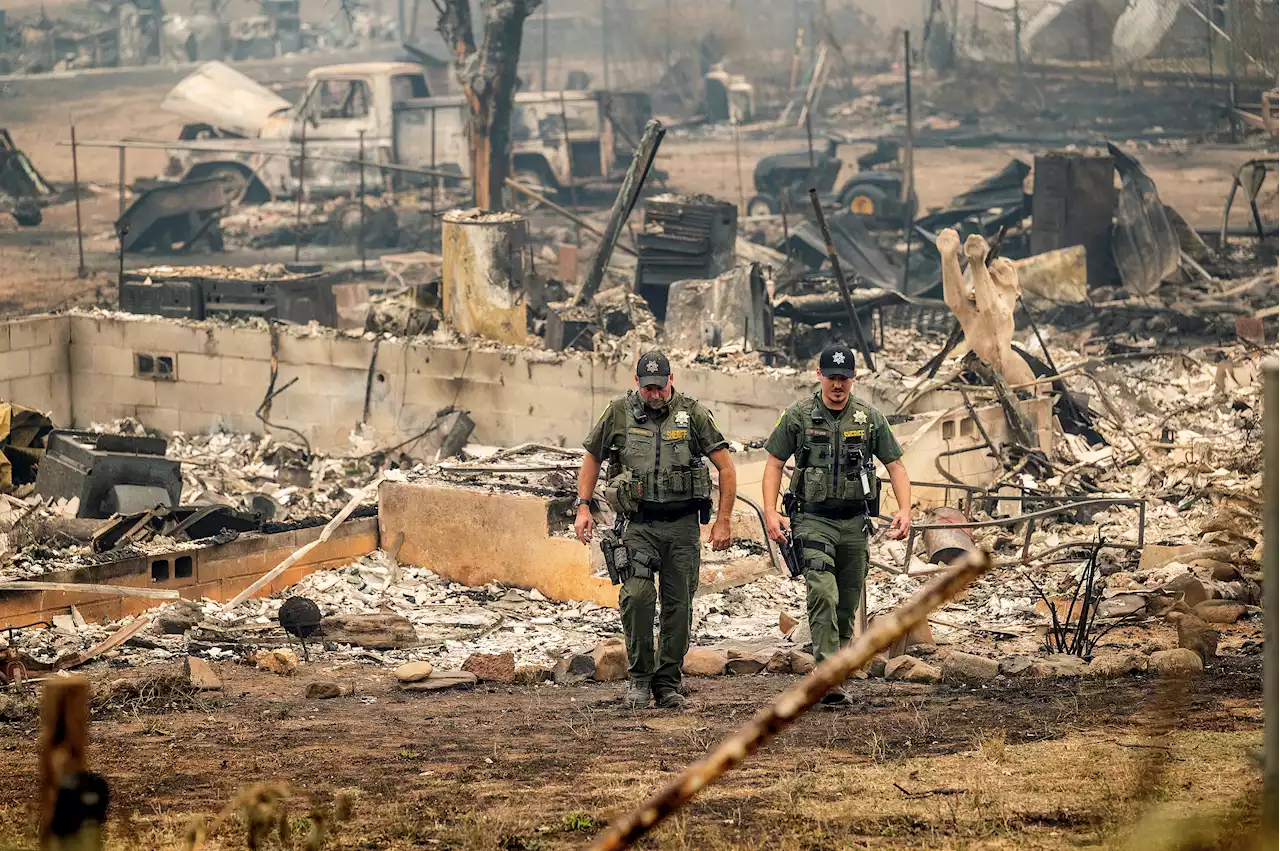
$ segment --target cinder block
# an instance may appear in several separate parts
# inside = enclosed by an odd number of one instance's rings
[[[507,393],[511,401],[508,407],[515,413],[522,413],[533,418],[547,418],[581,428],[587,423],[594,425],[590,396],[562,388],[531,385],[507,386]]]
[[[310,424],[328,424],[330,412],[330,401],[328,397],[304,393],[297,393],[287,392],[277,399],[277,404],[273,409],[278,411],[282,407],[284,421],[291,425],[295,425],[300,422]],[[278,404],[283,399],[283,406]]]
[[[332,397],[349,397],[358,395],[363,400],[368,374],[366,370],[362,370],[322,365],[301,368],[300,372],[305,376],[305,382],[309,392]],[[379,384],[385,389],[387,381]]]
[[[222,365],[222,381],[224,385],[248,386],[255,387],[265,394],[270,378],[270,366],[267,360],[246,359],[242,357],[224,357]],[[282,371],[277,381],[277,387],[281,386],[287,379]]]
[[[124,324],[119,318],[99,318],[84,316],[73,316],[71,320],[71,329],[70,336],[72,345],[99,345],[117,348],[124,348]]]
[[[128,377],[116,376],[111,378],[113,401],[124,404],[153,406],[157,405],[156,396],[157,380]]]
[[[47,413],[53,410],[55,402],[53,398],[51,376],[46,374],[17,379],[11,383],[12,400],[18,404]]]
[[[66,373],[50,375],[51,416],[55,425],[62,427],[73,426],[75,422],[72,405],[71,384],[70,375]]]
[[[414,372],[419,371],[424,375],[447,378],[456,378],[462,375],[473,378],[475,374],[471,370],[471,364],[468,349],[438,348],[422,346],[411,346],[409,354],[410,370]]]
[[[213,413],[221,413],[227,406],[229,395],[225,389],[205,384],[189,383],[181,380],[174,382],[154,382],[155,390],[155,400],[152,406],[182,411]]]
[[[152,406],[136,406],[137,416],[144,426],[158,430],[166,435],[170,435],[181,430],[181,421],[179,409],[175,408]]]
[[[336,428],[349,430],[362,421],[363,413],[363,403],[346,399],[328,398],[329,408],[327,416],[319,422],[324,422]],[[384,425],[373,425],[382,434],[389,436],[391,432],[396,431],[396,425],[393,418],[388,428],[384,419]],[[371,420],[374,415],[371,410]]]
[[[222,363],[224,358],[220,356],[212,356],[189,352],[179,352],[177,356],[176,373],[179,382],[190,382],[200,384],[219,384],[222,380]]]
[[[51,343],[54,345],[69,346],[71,337],[71,331],[72,317],[68,315],[63,315],[52,318],[50,327]]]
[[[21,349],[32,349],[52,344],[51,330],[49,326],[49,320],[43,317],[38,318],[14,320],[9,323],[10,331],[10,348],[14,350]]]
[[[570,388],[589,387],[589,383],[579,379],[577,366],[569,363],[543,363],[531,361],[525,358],[520,358],[520,365],[524,368],[527,382],[531,385],[541,387],[566,387]]]
[[[333,340],[326,336],[304,336],[281,332],[279,343],[279,362],[301,365],[328,365],[332,363]]]
[[[12,398],[12,381],[4,380],[0,382],[0,401],[10,401]]]
[[[180,431],[187,434],[197,434],[208,433],[215,430],[220,419],[217,414],[195,411],[179,410]]]
[[[6,352],[10,350],[10,333],[8,323],[4,324],[0,324],[0,352]]]
[[[19,349],[0,353],[0,379],[8,379],[23,378],[30,375],[30,349]]]
[[[181,324],[175,321],[162,319],[134,319],[125,321],[125,341],[128,346],[136,350],[176,353],[183,352],[201,353],[205,351],[206,337],[204,329],[193,325]]]
[[[32,349],[30,359],[31,375],[54,374],[65,373],[69,372],[69,354],[68,347],[51,344]]]
[[[128,417],[137,417],[137,406],[133,404],[125,404],[108,401],[100,401],[91,404],[87,404],[82,407],[77,407],[78,422],[88,423],[97,422],[103,422]]]
[[[213,340],[208,344],[214,349],[206,348],[203,353],[231,355],[244,359],[259,360],[265,362],[269,360],[271,353],[270,335],[268,331],[251,328],[231,328],[214,326]]]
[[[358,338],[343,337],[334,339],[330,342],[329,363],[334,366],[342,368],[359,370],[363,372],[367,370],[372,356],[373,342]]]
[[[89,350],[91,364],[87,371],[106,375],[125,376],[134,376],[136,369],[134,349],[95,344],[88,346],[73,345],[77,349],[84,348]]]

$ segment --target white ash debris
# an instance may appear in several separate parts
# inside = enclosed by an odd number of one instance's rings
[[[362,434],[352,433],[353,452],[346,455],[315,453],[308,459],[300,447],[278,441],[274,436],[222,431],[205,434],[172,433],[168,438],[167,457],[182,461],[183,503],[209,502],[236,505],[240,497],[260,493],[270,496],[285,510],[274,522],[334,515],[374,477],[387,459]],[[89,430],[121,434],[143,435],[149,432],[137,419],[127,418],[105,423],[92,423]],[[369,494],[365,502],[373,502],[377,495]]]

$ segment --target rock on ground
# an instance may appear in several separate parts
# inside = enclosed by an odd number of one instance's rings
[[[425,679],[414,683],[402,683],[399,688],[404,691],[435,691],[456,688],[469,688],[477,685],[478,679],[475,674],[464,671],[441,671],[437,670]]]
[[[868,664],[867,669],[868,676],[874,678],[884,678],[888,659],[881,654],[877,654]]]
[[[252,658],[259,669],[280,675],[288,676],[294,674],[299,666],[298,656],[294,650],[284,648],[257,651]]]
[[[549,679],[551,673],[548,669],[535,665],[521,665],[516,668],[515,675],[515,683],[518,685],[536,685]]]
[[[571,684],[580,683],[591,679],[595,671],[595,661],[593,656],[588,654],[572,654],[563,658],[552,668],[551,675],[552,680],[558,684]]]
[[[342,693],[341,686],[336,682],[329,680],[313,680],[307,684],[305,694],[306,698],[311,699],[330,699],[340,697]]]
[[[223,686],[222,682],[207,661],[197,657],[187,657],[184,663],[184,671],[189,682],[193,688],[203,691],[210,690],[221,690]]]
[[[1218,631],[1196,616],[1188,614],[1179,618],[1177,625],[1179,644],[1179,648],[1189,650],[1197,654],[1203,663],[1215,659],[1219,635]]]
[[[689,649],[684,658],[682,667],[683,673],[692,676],[713,676],[723,674],[729,661],[727,652],[710,648],[694,647]]]
[[[913,656],[904,655],[889,660],[886,664],[885,676],[887,680],[920,683],[938,683],[941,679],[941,673],[936,667]]]
[[[1174,678],[1198,675],[1202,673],[1204,669],[1201,657],[1192,650],[1184,648],[1170,650],[1158,651],[1149,656],[1149,670],[1162,677]]]
[[[1247,607],[1243,604],[1237,602],[1225,600],[1206,600],[1193,607],[1193,614],[1205,623],[1212,623],[1229,624],[1234,623],[1247,612]]]
[[[464,661],[462,671],[473,673],[481,681],[511,684],[515,682],[515,667],[514,656],[511,652],[498,654],[473,653]]]
[[[1088,673],[1093,676],[1108,678],[1116,678],[1147,671],[1148,665],[1148,658],[1138,653],[1116,652],[1104,652],[1094,656],[1088,667]]]
[[[769,658],[759,654],[739,656],[729,659],[725,666],[725,673],[736,675],[747,675],[760,673],[768,663]]]
[[[793,650],[790,654],[790,664],[792,673],[802,675],[806,675],[814,670],[816,666],[816,662],[813,656],[806,652],[798,650]]]
[[[402,683],[409,683],[418,682],[427,678],[432,674],[434,667],[429,661],[416,661],[404,664],[398,667],[395,672],[396,679]]]
[[[953,651],[942,661],[941,672],[944,680],[972,683],[988,682],[995,679],[1000,673],[1000,663],[996,660],[969,653]]]
[[[381,650],[399,649],[416,644],[418,639],[412,622],[403,616],[386,613],[337,615],[324,618],[321,622],[321,634],[326,641],[363,647],[368,649]]]
[[[155,621],[159,631],[165,635],[181,635],[198,625],[201,619],[201,611],[190,606],[176,606],[168,609],[157,615]]]
[[[1036,661],[1033,657],[1016,655],[1005,657],[999,661],[999,673],[1009,677],[1013,677],[1021,675],[1027,672]]]
[[[775,651],[769,658],[765,666],[765,670],[769,673],[782,674],[791,673],[790,652],[781,649]]]
[[[628,659],[625,644],[621,639],[611,638],[598,643],[592,653],[594,664],[593,680],[602,682],[622,680],[628,677]]]
[[[1083,676],[1088,673],[1088,665],[1082,658],[1068,654],[1053,654],[1045,658],[1035,660],[1031,666],[1026,670],[1026,675],[1037,677],[1068,677]]]

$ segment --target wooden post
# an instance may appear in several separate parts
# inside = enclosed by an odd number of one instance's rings
[[[563,135],[566,152],[566,157],[571,204],[576,207],[577,203],[576,181],[574,173],[572,148],[567,120],[567,113],[563,90],[559,94],[559,98]]]
[[[119,184],[118,191],[118,213],[119,217],[123,217],[125,210],[126,174],[126,148],[122,143],[118,150],[118,180]]]
[[[601,52],[603,69],[602,74],[602,87],[605,92],[610,90],[609,55],[608,26],[608,0],[600,0],[601,22]]]
[[[430,199],[431,231],[438,231],[439,225],[436,217],[437,207],[437,192],[441,179],[433,173],[432,178]],[[431,167],[434,172],[436,166],[436,116],[437,108],[433,106],[430,111],[431,144],[430,149]]]
[[[868,344],[862,333],[862,329],[850,296],[849,289],[833,245],[829,230],[816,189],[810,188],[809,193],[815,216],[824,239],[829,261],[832,265],[835,278],[851,323],[854,336],[868,369],[874,374],[876,370]]]
[[[1277,519],[1280,501],[1280,477],[1276,468],[1280,460],[1280,428],[1276,425],[1280,418],[1280,392],[1278,388],[1277,361],[1272,357],[1263,366],[1264,419],[1264,546],[1263,576],[1264,648],[1264,745],[1263,824],[1274,842],[1277,819],[1277,798],[1280,793],[1277,750],[1280,745],[1280,720],[1276,701],[1280,698],[1278,680],[1277,618],[1280,614],[1280,595],[1277,590],[1280,544],[1277,540],[1280,529]]]
[[[107,789],[105,781],[87,771],[87,754],[89,714],[89,681],[83,676],[49,679],[43,686],[40,742],[41,764],[41,807],[40,840],[45,851],[96,851],[102,847],[103,831],[107,806]]]
[[[548,81],[549,37],[548,20],[549,0],[543,0],[542,6],[543,10],[541,18],[542,28],[541,84],[541,91],[547,91]]]
[[[573,305],[578,306],[588,303],[595,293],[602,281],[617,238],[639,195],[665,132],[663,124],[655,119],[648,122],[616,198],[592,267],[583,285],[573,300]]]
[[[363,163],[365,154],[364,143],[364,130],[359,130],[359,160],[361,164],[359,168],[359,197],[360,213],[358,243],[358,248],[362,274],[367,271],[366,262],[365,229],[365,172]]]
[[[78,253],[78,267],[77,274],[79,278],[85,278],[87,274],[84,257],[82,222],[81,211],[80,184],[78,176],[78,158],[75,126],[72,122],[70,127],[71,143],[71,152],[73,163],[73,189],[75,200],[75,211]]]
[[[914,147],[911,66],[910,30],[905,30],[903,34],[904,42],[904,61],[906,124],[906,132],[903,163],[902,198],[904,217],[905,253],[901,291],[906,296],[909,290],[909,272],[913,223],[913,210],[910,202],[914,194]]]
[[[740,217],[747,215],[741,168],[740,138],[737,118],[731,116],[731,125],[734,143],[735,161],[735,173],[739,198]]]

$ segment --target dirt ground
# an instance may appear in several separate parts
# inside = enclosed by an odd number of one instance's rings
[[[399,693],[385,670],[313,667],[287,679],[228,662],[217,666],[225,691],[101,708],[91,727],[90,765],[111,783],[110,848],[178,848],[193,816],[213,817],[250,783],[279,782],[291,788],[283,809],[299,838],[312,806],[330,807],[339,792],[355,800],[354,818],[339,827],[332,848],[564,849],[581,847],[609,822],[666,782],[796,678],[775,676],[691,680],[696,689],[685,712],[621,710],[618,684],[482,688],[476,692]],[[847,711],[816,710],[643,841],[645,848],[720,849],[1186,847],[1251,848],[1259,783],[1251,754],[1262,743],[1261,668],[1254,659],[1222,661],[1200,679],[1181,683],[1149,679],[1012,681],[977,689],[861,681],[851,685],[857,707]],[[0,800],[0,848],[31,848],[38,752],[34,720],[0,724]],[[316,675],[334,678],[349,693],[328,702],[304,699],[305,683]],[[211,835],[210,848],[244,848],[244,822],[233,820]],[[1170,838],[1204,837],[1208,844],[1171,845]],[[92,677],[98,689],[115,675],[101,668]]]

